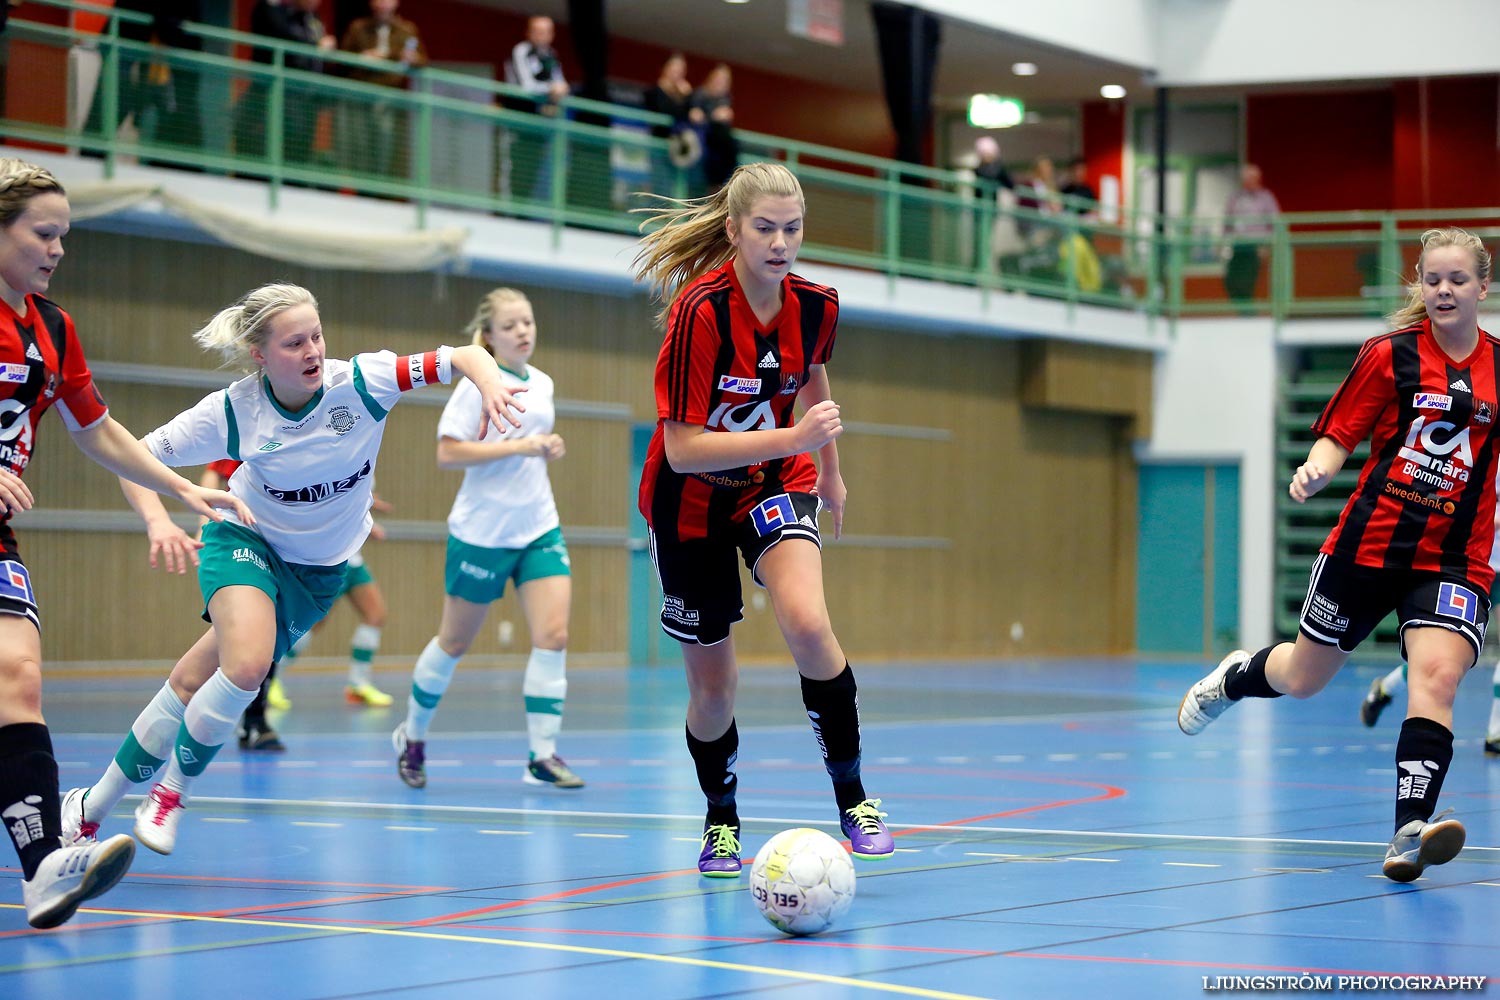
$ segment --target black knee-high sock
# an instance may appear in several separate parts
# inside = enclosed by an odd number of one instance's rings
[[[1270,686],[1265,674],[1266,663],[1275,646],[1264,648],[1253,654],[1247,662],[1231,670],[1225,676],[1224,691],[1231,701],[1246,697],[1263,698],[1280,698],[1282,693],[1276,691]]]
[[[726,824],[737,828],[739,823],[736,804],[737,776],[734,769],[737,763],[738,737],[736,723],[732,720],[724,734],[712,741],[698,740],[690,731],[686,731],[687,744],[694,761],[699,782],[708,803],[706,825]]]
[[[1397,788],[1395,806],[1395,826],[1397,830],[1412,820],[1428,821],[1433,816],[1443,781],[1453,757],[1453,733],[1447,728],[1429,718],[1407,718],[1402,725],[1396,746]]]
[[[245,724],[254,724],[263,729],[265,728],[265,718],[269,688],[275,676],[275,663],[266,677],[261,683],[254,698],[246,708],[243,714],[242,719]]]
[[[856,680],[848,663],[837,677],[827,681],[818,681],[801,676],[801,689],[805,707],[824,758],[826,768],[833,782],[836,799],[841,812],[859,804],[866,798],[860,775],[860,759],[861,753]]]
[[[15,846],[26,880],[32,879],[43,859],[61,846],[61,825],[58,771],[47,726],[40,723],[19,723],[0,727],[0,817]]]

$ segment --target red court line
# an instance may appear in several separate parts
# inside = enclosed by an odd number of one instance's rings
[[[1092,782],[1063,779],[1045,779],[1050,783],[1063,784],[1103,789],[1102,794],[1038,804],[990,814],[925,826],[913,827],[893,832],[893,836],[905,836],[917,833],[935,831],[1074,805],[1109,800],[1125,796],[1127,791],[1121,787]]]
[[[473,917],[545,902],[555,901],[595,892],[676,877],[686,874],[699,874],[698,869],[694,868],[657,874],[574,889],[457,913],[427,918],[402,925],[408,927],[419,927],[464,920]]]
[[[696,868],[658,874],[632,879],[579,888],[452,914],[428,918],[403,925],[409,927],[419,927],[467,920],[474,917],[540,903],[555,901],[595,892],[690,874],[699,874]],[[1091,782],[1049,778],[1032,779],[1049,784],[1060,784],[1105,789],[1100,795],[1051,802],[929,826],[916,827],[896,832],[896,836],[942,829],[1089,802],[1102,801],[1125,796],[1126,792],[1123,788]],[[754,859],[745,859],[747,865]]]
[[[1322,974],[1327,975],[1408,977],[1426,975],[1435,976],[1439,973],[1389,972],[1348,969],[1225,963],[1198,961],[1083,955],[1018,952],[1001,952],[1000,957],[1019,958],[1050,959],[1104,963],[1135,964],[1160,966],[1302,974]],[[1449,977],[1453,973],[1441,973]]]

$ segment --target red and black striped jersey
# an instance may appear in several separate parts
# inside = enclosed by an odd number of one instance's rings
[[[678,474],[665,458],[663,422],[669,420],[706,428],[710,432],[735,432],[792,427],[794,404],[814,365],[825,365],[832,355],[838,316],[837,291],[790,273],[782,282],[783,305],[771,324],[760,323],[738,282],[732,260],[683,288],[672,305],[654,376],[659,420],[648,450],[639,496],[640,510],[659,536],[686,539],[706,536],[711,507],[738,520],[762,497],[775,493],[811,491],[816,482],[816,468],[808,455],[800,454],[751,466],[705,473]]]
[[[24,472],[33,452],[38,424],[44,411],[54,403],[70,431],[88,428],[107,416],[107,407],[94,385],[70,316],[54,303],[40,295],[27,295],[27,314],[23,319],[7,304],[0,302],[0,466],[19,476]]]
[[[1488,562],[1495,536],[1497,414],[1500,410],[1497,370],[1500,366],[1500,340],[1481,330],[1475,350],[1459,361],[1445,355],[1425,319],[1420,325],[1371,338],[1360,351],[1351,371],[1311,429],[1351,451],[1368,435],[1372,446],[1354,491],[1321,552],[1366,566],[1457,573],[1484,591],[1495,575]]]

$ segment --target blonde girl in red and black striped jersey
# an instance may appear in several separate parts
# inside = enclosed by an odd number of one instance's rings
[[[95,844],[63,846],[57,766],[41,706],[40,618],[27,567],[22,562],[9,521],[13,513],[31,508],[34,498],[20,478],[30,460],[41,415],[55,405],[76,445],[98,464],[149,489],[175,496],[198,514],[218,521],[216,508],[246,511],[229,493],[202,489],[168,469],[112,417],[93,382],[70,316],[44,296],[63,257],[63,240],[70,226],[70,209],[64,188],[49,171],[23,160],[0,158],[0,406],[5,428],[0,434],[0,670],[0,817],[21,862],[26,919],[35,928],[53,927],[68,920],[82,902],[108,890],[127,872],[135,845],[123,835]]]
[[[841,827],[857,859],[889,858],[895,849],[876,800],[866,797],[860,774],[860,735],[855,678],[831,626],[825,595],[817,519],[821,508],[830,511],[836,539],[841,533],[846,494],[835,444],[843,429],[825,368],[832,352],[838,312],[837,292],[790,273],[803,239],[805,200],[798,180],[780,164],[741,165],[714,196],[683,202],[665,198],[647,221],[634,266],[663,299],[666,333],[655,372],[659,420],[643,473],[639,505],[650,526],[652,554],[663,588],[662,629],[682,644],[689,690],[687,741],[707,803],[699,871],[710,877],[736,877],[741,869],[735,766],[739,749],[733,709],[738,673],[730,627],[743,616],[736,555],[770,593],[775,615],[800,674],[803,699],[834,788]],[[794,423],[793,402],[805,409]]]
[[[1179,708],[1178,725],[1186,734],[1195,735],[1242,697],[1310,697],[1325,687],[1359,644],[1391,610],[1399,616],[1402,652],[1408,666],[1408,712],[1396,745],[1395,831],[1383,865],[1384,875],[1400,883],[1415,880],[1428,865],[1447,863],[1462,849],[1466,834],[1460,821],[1433,813],[1453,756],[1452,709],[1459,684],[1482,650],[1494,570],[1489,563],[1494,537],[1497,450],[1496,417],[1500,410],[1500,341],[1478,327],[1478,306],[1488,293],[1492,258],[1477,237],[1457,228],[1427,230],[1407,304],[1389,318],[1394,331],[1367,341],[1342,385],[1312,427],[1318,437],[1290,482],[1289,494],[1298,504],[1321,491],[1342,468],[1352,450],[1368,436],[1372,446],[1357,485],[1316,560],[1297,638],[1251,653],[1236,650],[1187,692]]]

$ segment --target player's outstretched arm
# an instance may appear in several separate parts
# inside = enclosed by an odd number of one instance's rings
[[[219,509],[233,509],[245,524],[254,524],[254,517],[239,499],[224,491],[206,489],[190,482],[160,462],[126,429],[111,417],[107,416],[91,427],[71,432],[72,439],[82,451],[97,463],[118,476],[162,494],[175,497],[194,512],[214,520],[222,520]]]
[[[503,434],[508,424],[519,429],[520,423],[513,413],[525,412],[525,408],[516,398],[525,388],[508,389],[503,383],[493,358],[484,348],[471,344],[453,349],[450,361],[455,372],[469,378],[482,395],[482,421],[478,431],[478,439],[484,439],[491,423]]]

